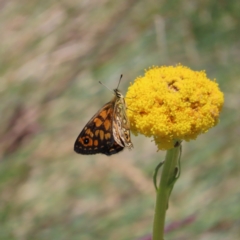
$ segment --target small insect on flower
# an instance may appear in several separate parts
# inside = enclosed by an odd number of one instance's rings
[[[121,151],[126,147],[129,149],[133,148],[130,135],[130,125],[129,120],[126,113],[126,106],[124,98],[122,94],[118,89],[122,76],[121,74],[117,88],[113,90],[115,96],[112,100],[104,105],[90,120],[83,129],[76,140],[74,146],[74,151],[80,154],[94,154],[101,153],[109,156],[117,153]]]

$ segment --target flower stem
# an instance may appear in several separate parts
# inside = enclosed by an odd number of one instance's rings
[[[179,171],[178,165],[179,166],[178,160],[180,155],[181,147],[180,145],[177,146],[167,151],[166,158],[164,163],[161,177],[159,186],[157,190],[156,202],[154,219],[153,228],[153,233],[152,240],[164,240],[164,225],[165,221],[166,211],[168,207],[168,201],[174,184],[177,178],[178,172],[176,172],[176,168]]]

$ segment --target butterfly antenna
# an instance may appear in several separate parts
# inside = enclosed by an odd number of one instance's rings
[[[117,86],[117,90],[119,86],[122,78],[123,77],[123,73],[122,75],[121,73],[120,78]]]
[[[103,85],[105,87],[112,92],[113,92],[113,91],[100,81],[98,82]]]
[[[122,78],[123,76],[123,74],[121,74],[120,77],[117,87],[117,90],[119,86]],[[103,85],[105,87],[112,92],[113,92],[113,91],[100,81],[98,82]]]

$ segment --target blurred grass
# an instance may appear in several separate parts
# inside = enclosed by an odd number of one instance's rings
[[[128,1],[124,2],[96,1],[13,1],[0,1],[0,29],[1,33],[0,56],[0,110],[1,116],[0,143],[0,239],[64,239],[117,239],[121,240],[136,239],[151,233],[155,197],[151,176],[155,166],[164,157],[164,153],[156,153],[156,148],[150,140],[143,137],[133,137],[135,148],[130,152],[126,150],[122,153],[109,158],[102,155],[90,156],[77,155],[73,151],[73,144],[80,130],[93,114],[112,97],[110,92],[98,84],[99,80],[111,88],[116,87],[119,76],[123,73],[121,88],[124,94],[128,85],[148,67],[154,65],[174,65],[180,62],[196,70],[205,69],[211,79],[216,79],[225,95],[225,104],[219,125],[194,141],[184,144],[183,149],[182,174],[172,194],[167,217],[168,226],[192,216],[193,220],[186,224],[168,231],[166,239],[226,239],[234,240],[240,238],[240,199],[239,178],[240,164],[239,137],[240,103],[239,99],[240,51],[240,3],[236,1],[209,1],[193,2],[188,0],[182,1]]]

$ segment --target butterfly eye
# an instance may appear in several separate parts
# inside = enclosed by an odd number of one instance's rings
[[[85,137],[80,137],[78,140],[78,141],[80,144],[81,145],[85,147],[92,147],[93,143],[92,137],[91,139],[89,136],[83,136]]]

